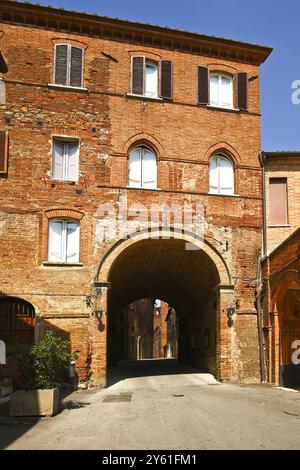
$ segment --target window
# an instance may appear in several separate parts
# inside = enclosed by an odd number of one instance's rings
[[[53,140],[52,159],[52,178],[56,180],[69,181],[74,182],[78,181],[79,165],[79,142],[69,142],[57,140]]]
[[[80,226],[78,222],[69,220],[50,220],[49,223],[48,255],[48,261],[60,263],[79,263],[79,240]]]
[[[172,62],[168,60],[161,60],[160,63],[149,60],[142,56],[138,57],[132,57],[132,94],[153,98],[162,97],[160,98],[171,99],[172,97]],[[160,84],[160,90],[159,87],[159,82]]]
[[[221,155],[216,155],[211,159],[210,164],[210,193],[217,194],[234,194],[234,171],[232,163],[228,158]]]
[[[288,212],[287,189],[287,178],[270,178],[269,183],[270,218],[269,225],[288,225]]]
[[[54,83],[60,85],[82,88],[83,84],[83,49],[74,46],[63,44],[59,44],[55,46],[55,66]]]
[[[233,81],[231,77],[223,75],[212,74],[210,77],[210,105],[212,106],[228,108],[233,108]]]
[[[197,72],[198,84],[197,88],[198,96],[198,104],[207,106],[209,105],[221,108],[234,109],[235,106],[240,111],[248,111],[249,102],[248,98],[249,92],[248,88],[249,80],[248,74],[244,72],[239,72],[233,77],[229,75],[211,72],[207,67],[197,66]],[[234,104],[233,92],[233,88],[234,79],[236,84],[236,93],[235,102]]]
[[[130,152],[129,161],[129,187],[146,188],[157,188],[157,166],[156,157],[154,153],[146,147],[138,147]]]

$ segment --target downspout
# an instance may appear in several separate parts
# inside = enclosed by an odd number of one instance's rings
[[[267,248],[268,250],[267,243],[267,232],[266,211],[266,194],[265,173],[265,155],[263,151],[262,150],[259,154],[259,159],[262,170],[262,182],[263,202],[263,252],[262,256],[265,257],[267,254]]]
[[[267,383],[268,379],[267,372],[266,344],[266,340],[263,329],[263,314],[262,303],[263,299],[262,292],[261,269],[261,266],[263,258],[264,257],[260,256],[258,258],[257,268],[256,287],[256,303],[257,315],[258,329],[259,343],[260,359],[261,379],[262,383]]]
[[[259,160],[262,168],[262,180],[263,202],[263,239],[262,254],[258,258],[257,268],[256,285],[256,304],[258,324],[259,347],[260,355],[261,381],[264,383],[266,383],[268,379],[267,373],[267,369],[266,346],[265,337],[263,329],[263,318],[262,301],[263,303],[262,292],[261,267],[263,259],[267,256],[267,235],[266,212],[266,193],[265,176],[264,153],[260,152],[259,156]]]

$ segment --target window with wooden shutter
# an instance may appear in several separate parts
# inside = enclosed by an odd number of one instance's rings
[[[209,71],[206,67],[198,66],[197,71],[198,69],[198,103],[201,104],[207,105],[209,102]]]
[[[0,131],[0,174],[6,174],[8,170],[8,163],[9,143],[9,137],[8,132],[6,132]]]
[[[269,207],[270,205],[269,224],[272,225],[288,225],[288,211],[287,188],[287,178],[270,178],[269,183]]]
[[[238,103],[237,104],[239,109],[245,111],[249,110],[248,109],[248,74],[246,73],[239,73],[237,76],[237,99]]]
[[[83,84],[83,49],[78,47],[65,44],[59,44],[55,46],[55,66],[54,83],[60,85],[82,88]]]
[[[50,220],[49,223],[48,248],[48,261],[59,263],[75,263],[79,262],[80,226],[78,222],[70,220]]]
[[[145,71],[145,58],[141,56],[139,57],[132,57],[132,93],[135,94],[139,95],[143,95],[144,91]]]
[[[160,96],[165,99],[172,99],[172,62],[169,60],[161,60],[160,63]]]
[[[56,180],[76,182],[78,181],[79,171],[79,142],[66,142],[59,140],[53,140],[52,157],[52,178]]]
[[[210,172],[209,176],[210,182],[210,193],[217,194],[231,195],[234,194],[234,169],[232,163],[229,159],[222,155],[215,155],[210,162]]]

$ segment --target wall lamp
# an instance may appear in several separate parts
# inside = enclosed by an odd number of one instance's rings
[[[103,318],[103,310],[101,309],[96,309],[94,313],[96,317],[99,321]]]
[[[230,307],[228,308],[227,309],[227,314],[228,318],[229,322],[228,320],[228,325],[231,326],[233,325],[233,317],[235,313],[235,309],[234,307]]]

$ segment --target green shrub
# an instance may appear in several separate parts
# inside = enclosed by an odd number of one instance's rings
[[[20,368],[21,374],[20,378],[16,380],[15,387],[25,389],[40,388],[47,389],[52,388],[63,382],[64,376],[70,362],[75,357],[70,352],[70,342],[55,335],[53,331],[49,330],[44,335],[40,341],[22,354],[18,356],[18,363]]]

